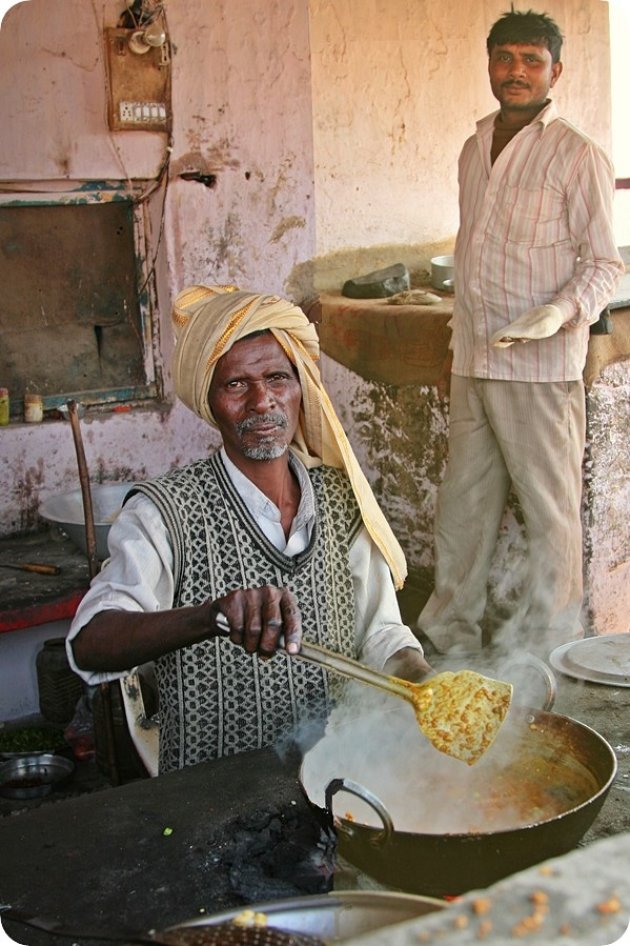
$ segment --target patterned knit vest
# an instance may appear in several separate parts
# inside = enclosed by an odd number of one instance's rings
[[[317,519],[311,540],[304,552],[290,559],[276,549],[261,532],[228,478],[218,454],[156,479],[138,485],[133,492],[142,492],[156,504],[168,528],[173,548],[176,589],[174,607],[196,606],[234,590],[268,584],[291,589],[299,601],[304,638],[354,657],[355,607],[348,552],[362,525],[357,505],[346,475],[325,465],[308,471],[315,493]],[[160,772],[287,740],[323,721],[334,693],[324,670],[299,659],[288,659],[282,651],[262,662],[225,638],[213,638],[163,656],[156,663],[160,705]]]

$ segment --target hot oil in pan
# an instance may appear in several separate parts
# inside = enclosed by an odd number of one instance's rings
[[[472,833],[505,830],[537,823],[560,815],[578,806],[593,796],[599,787],[593,775],[583,766],[572,765],[570,780],[567,779],[567,766],[564,762],[527,755],[508,770],[495,772],[491,783],[477,790],[473,812],[478,811],[479,819],[475,825],[469,810],[465,822],[460,829]]]
[[[592,798],[602,785],[562,729],[547,725],[542,717],[517,715],[506,723],[491,749],[475,766],[462,767],[460,762],[438,753],[417,739],[413,719],[394,708],[376,714],[368,713],[352,720],[348,727],[341,723],[328,729],[321,748],[317,746],[307,755],[304,773],[309,797],[321,805],[313,785],[323,786],[340,775],[357,782],[376,794],[386,806],[398,831],[432,835],[489,833],[523,827],[560,816]],[[381,822],[370,806],[350,795],[342,794],[334,811],[341,817],[378,828]]]
[[[494,755],[489,757],[486,764],[475,770],[468,770],[464,779],[451,773],[447,779],[439,775],[429,777],[434,784],[427,793],[440,799],[440,811],[425,810],[424,816],[409,829],[415,832],[430,833],[441,832],[474,834],[510,830],[553,819],[589,800],[598,790],[599,784],[593,773],[564,745],[559,745],[557,739],[552,739],[544,724],[528,722],[517,737],[507,729]]]

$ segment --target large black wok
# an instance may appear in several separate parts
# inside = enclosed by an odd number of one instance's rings
[[[304,792],[328,825],[335,823],[339,855],[387,887],[438,898],[488,886],[500,878],[573,849],[596,818],[615,776],[617,764],[612,748],[596,731],[568,717],[514,705],[495,743],[478,763],[471,767],[442,755],[425,743],[409,707],[392,707],[389,703],[349,720],[333,716],[323,738],[304,755],[300,776]]]

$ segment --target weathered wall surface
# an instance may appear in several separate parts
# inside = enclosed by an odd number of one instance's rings
[[[173,407],[168,368],[173,341],[169,320],[170,299],[185,283],[230,280],[248,287],[286,293],[298,301],[320,289],[338,289],[345,278],[400,260],[419,273],[434,253],[450,250],[457,226],[456,160],[476,120],[494,108],[486,76],[485,38],[492,22],[510,5],[494,0],[465,4],[451,0],[192,0],[167,6],[172,55],[173,125],[171,143],[162,133],[108,131],[106,116],[107,87],[102,30],[117,23],[123,0],[30,0],[9,9],[0,31],[0,183],[4,188],[54,190],[80,181],[153,179],[166,160],[167,192],[156,194],[147,213],[149,248],[157,266],[155,351],[157,366],[164,378],[166,401],[159,409],[100,415],[82,421],[88,464],[95,479],[142,478],[203,455],[216,441],[212,432],[182,407]],[[326,373],[339,413],[414,566],[430,569],[433,496],[444,465],[447,421],[432,389],[395,388],[367,383],[327,364]],[[543,8],[559,20],[566,37],[563,75],[553,95],[565,115],[609,148],[610,84],[607,5],[599,0],[547,0]],[[77,485],[76,463],[69,425],[57,421],[33,427],[15,424],[1,431],[0,535],[33,526],[40,498]],[[613,484],[591,488],[593,576],[609,600],[609,549],[621,575],[628,557],[621,519],[629,497],[619,462]],[[613,439],[621,452],[621,411],[607,409],[625,392],[626,372],[622,365],[591,396],[603,471]],[[611,540],[610,521],[620,528]],[[626,602],[615,598],[620,615]]]
[[[312,256],[314,244],[314,199],[310,56],[306,0],[224,0],[209,5],[205,0],[190,0],[185,4],[175,4],[167,11],[176,49],[173,64],[173,93],[174,136],[167,234],[172,283],[176,286],[209,279],[280,292],[287,272],[297,263]],[[181,179],[181,174],[192,170],[217,176],[217,185],[211,189]]]
[[[432,566],[432,536],[435,487],[442,477],[447,451],[447,412],[433,388],[412,385],[396,386],[366,380],[330,358],[322,356],[322,373],[325,384],[351,442],[377,497],[405,551],[412,569]]]
[[[588,453],[586,485],[587,599],[593,625],[600,634],[630,631],[630,446],[628,440],[630,425],[630,362],[626,361],[607,367],[588,393]]]
[[[280,290],[283,274],[295,261],[312,255],[313,160],[308,22],[306,0],[224,0],[211,5],[201,0],[188,0],[167,9],[172,55],[173,140],[170,155],[164,133],[140,131],[109,132],[107,125],[107,81],[103,29],[115,25],[125,5],[118,0],[106,0],[98,6],[77,0],[32,0],[9,9],[0,32],[2,95],[0,105],[3,133],[0,143],[0,181],[44,181],[154,178],[167,156],[172,189],[167,196],[168,220],[165,228],[174,287],[195,279],[236,280]],[[213,189],[180,175],[193,172],[218,178]]]
[[[0,184],[5,192],[73,190],[83,181],[154,179],[167,161],[166,192],[158,190],[146,209],[149,259],[155,258],[157,276],[154,343],[157,368],[164,380],[166,404],[151,410],[135,410],[126,415],[101,414],[82,421],[89,469],[94,479],[140,479],[204,455],[217,435],[185,408],[173,407],[169,368],[173,339],[170,321],[170,300],[183,285],[195,282],[228,282],[279,292],[291,267],[314,254],[313,159],[308,25],[306,0],[226,0],[211,4],[196,0],[171,5],[167,13],[172,55],[173,141],[163,133],[139,131],[110,132],[107,123],[107,82],[103,30],[116,24],[125,4],[112,0],[96,5],[78,0],[29,0],[8,10],[0,31]],[[0,516],[0,535],[33,526],[41,498],[79,485],[70,426],[48,421],[35,427],[14,423],[2,430]]]
[[[204,455],[219,442],[217,432],[205,425],[194,423],[195,417],[182,405],[178,403],[169,411],[138,410],[133,412],[113,415],[106,420],[99,416],[92,418],[86,416],[81,421],[82,438],[88,470],[93,481],[129,482],[144,479]],[[17,425],[13,431],[2,430],[0,456],[0,481],[3,485],[1,498],[2,534],[9,535],[30,530],[37,525],[37,511],[41,500],[52,494],[78,489],[79,483],[75,448],[70,423],[63,421],[35,425],[31,424]]]

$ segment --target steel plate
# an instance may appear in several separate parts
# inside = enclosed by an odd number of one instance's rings
[[[202,927],[231,921],[245,910],[265,914],[266,926],[289,932],[317,936],[333,944],[340,944],[360,934],[377,930],[436,911],[444,909],[447,905],[444,901],[434,898],[395,892],[349,890],[320,895],[306,896],[253,905],[243,908],[197,918],[168,929],[170,931],[184,927]]]
[[[630,687],[630,632],[589,638],[567,643],[554,649],[549,656],[549,661],[554,669],[577,679],[618,687]]]

